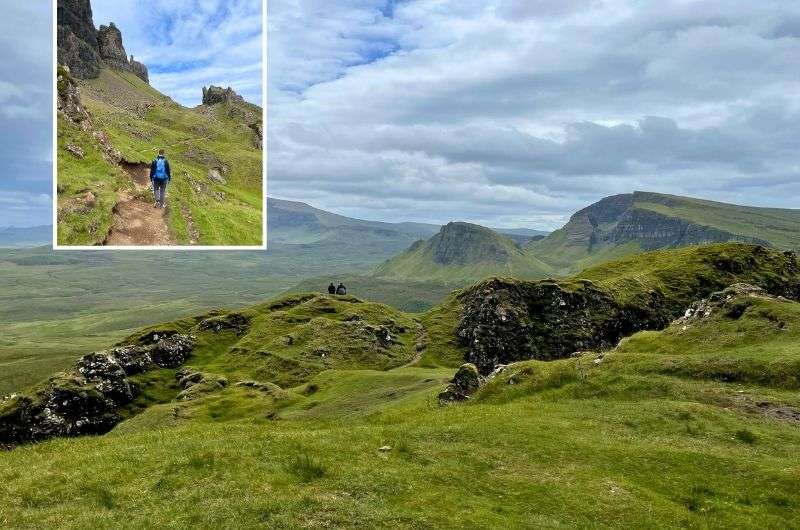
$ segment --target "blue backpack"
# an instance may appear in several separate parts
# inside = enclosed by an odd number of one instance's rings
[[[167,178],[166,165],[166,159],[162,157],[158,157],[156,161],[156,165],[155,176],[156,179],[163,180]]]

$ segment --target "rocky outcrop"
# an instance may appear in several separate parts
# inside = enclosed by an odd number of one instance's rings
[[[720,313],[732,319],[739,319],[749,305],[740,303],[742,297],[751,298],[784,298],[771,295],[761,287],[743,283],[737,283],[721,291],[715,292],[708,297],[694,302],[679,319],[675,321],[675,325],[685,326],[705,320]]]
[[[239,95],[230,87],[226,88],[213,86],[203,87],[202,92],[202,105],[212,105],[226,103],[245,103],[244,99]]]
[[[209,374],[189,368],[177,371],[176,378],[179,385],[183,390],[178,394],[177,399],[181,401],[189,401],[220,390],[228,386],[228,379],[223,376]]]
[[[79,89],[68,67],[59,66],[57,70],[57,110],[61,113],[70,121],[79,126],[86,122],[84,129],[87,130],[91,128],[90,116],[83,106],[81,102]]]
[[[57,436],[72,436],[106,433],[122,419],[119,413],[120,407],[132,401],[138,394],[138,387],[128,377],[157,367],[172,368],[182,365],[191,353],[194,346],[194,340],[191,336],[176,334],[149,344],[124,346],[86,355],[77,361],[72,371],[55,376],[30,395],[12,395],[0,402],[0,445],[14,446],[18,444],[38,441]]]
[[[142,63],[135,61],[132,54],[129,59],[123,44],[122,35],[120,31],[112,21],[109,26],[101,25],[97,33],[97,38],[100,56],[105,64],[110,67],[119,70],[132,72],[146,82],[149,82],[149,75],[147,69]]]
[[[438,400],[440,404],[446,404],[466,400],[479,389],[483,378],[481,376],[476,366],[470,363],[465,363],[460,367],[451,381],[438,395]]]
[[[249,125],[249,127],[255,132],[254,145],[259,149],[263,149],[263,125],[261,122],[257,122]]]
[[[135,75],[144,81],[149,84],[149,73],[147,68],[144,64],[140,62],[135,60],[133,55],[131,54],[129,62],[131,70]]]
[[[82,79],[90,79],[98,77],[101,69],[105,66],[133,73],[146,82],[149,82],[149,74],[145,65],[127,56],[123,44],[122,34],[112,21],[108,26],[101,25],[98,31],[94,25],[90,0],[58,0],[57,13],[57,60],[59,65],[67,66],[75,77]]]
[[[97,33],[97,39],[100,56],[107,65],[113,68],[124,70],[129,68],[128,58],[122,42],[122,35],[120,31],[112,21],[109,26],[101,25]]]
[[[98,76],[102,65],[97,42],[97,33],[92,20],[92,13],[90,0],[58,0],[57,7],[57,58],[58,64],[68,66],[73,75],[79,78],[94,78]]]
[[[645,292],[636,305],[619,304],[609,293],[586,280],[570,284],[553,281],[524,282],[507,279],[492,279],[470,289],[461,295],[463,309],[456,333],[460,343],[468,348],[467,361],[475,364],[482,375],[490,374],[496,366],[529,359],[547,360],[567,357],[575,351],[613,347],[623,337],[640,330],[664,328],[670,321],[670,312],[663,297],[657,291]]]
[[[250,317],[239,313],[229,313],[227,314],[210,317],[203,320],[199,323],[199,330],[209,330],[215,333],[219,333],[225,331],[232,331],[238,335],[246,332],[250,325]]]
[[[763,289],[768,293],[793,299],[800,299],[800,279],[796,255],[771,251],[763,247],[740,245],[702,256],[703,262],[690,268],[662,272],[665,276],[652,278],[655,288],[647,287],[647,282],[633,281],[625,282],[622,292],[600,287],[588,280],[547,280],[528,282],[509,279],[490,279],[464,291],[459,296],[462,309],[456,330],[457,339],[467,350],[466,361],[474,363],[481,374],[489,374],[496,366],[529,359],[547,360],[567,357],[577,351],[602,350],[614,347],[621,338],[641,330],[662,329],[683,313],[690,303],[734,283],[746,281]]]

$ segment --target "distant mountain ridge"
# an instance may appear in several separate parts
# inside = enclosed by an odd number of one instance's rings
[[[52,225],[39,225],[41,226],[23,227],[0,227],[0,247],[26,247],[46,245],[52,243]]]
[[[650,250],[723,242],[740,242],[765,245],[783,249],[800,249],[800,210],[751,207],[657,193],[637,191],[633,193],[607,197],[575,213],[566,225],[542,240],[531,243],[527,248],[529,253],[552,266],[557,271],[563,273],[574,271],[599,262]]]

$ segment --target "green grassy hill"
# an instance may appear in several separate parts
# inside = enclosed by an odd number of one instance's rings
[[[510,239],[490,229],[467,223],[450,223],[442,228],[439,233],[426,241],[418,241],[404,252],[378,267],[374,273],[375,277],[418,282],[423,281],[435,281],[450,285],[462,285],[492,275],[504,275],[522,278],[542,278],[552,271],[549,266],[527,254]]]
[[[765,244],[784,249],[800,249],[800,210],[749,207],[648,192],[635,193],[608,197],[574,214],[566,225],[542,240],[531,243],[527,248],[530,254],[550,265],[560,274],[574,273],[588,266],[649,250],[728,241],[736,241]]]
[[[468,350],[458,347],[455,335],[469,288],[419,318],[356,298],[309,294],[291,295],[234,312],[216,312],[140,330],[122,342],[149,345],[154,334],[187,333],[195,337],[194,351],[182,367],[152,369],[129,377],[142,392],[119,411],[124,420],[106,436],[50,440],[0,453],[0,522],[9,527],[203,526],[336,527],[404,528],[569,527],[693,527],[793,527],[800,502],[800,483],[795,456],[800,447],[800,378],[800,303],[741,286],[691,306],[693,311],[663,330],[634,333],[615,348],[552,361],[525,360],[508,365],[490,379],[465,403],[440,407],[435,398]],[[694,301],[727,282],[751,281],[773,290],[797,288],[790,256],[745,245],[730,244],[651,253],[583,273],[597,287],[633,304],[641,292],[657,291],[676,304]],[[562,283],[576,291],[587,287],[576,278]],[[13,407],[14,398],[0,406],[0,417]]]
[[[122,222],[122,210],[132,202],[152,203],[152,194],[147,189],[150,162],[163,147],[171,164],[173,177],[168,190],[168,208],[163,221],[167,229],[164,244],[239,245],[258,245],[262,243],[262,150],[258,147],[256,134],[250,125],[261,122],[261,108],[243,101],[228,101],[190,109],[175,103],[132,73],[104,68],[96,79],[76,80],[60,69],[59,93],[63,94],[74,83],[80,88],[80,101],[90,119],[76,122],[60,111],[58,118],[58,241],[64,245],[101,245]]]

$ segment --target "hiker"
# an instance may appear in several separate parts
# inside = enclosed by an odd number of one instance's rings
[[[328,292],[331,296],[332,295],[336,294],[336,288],[332,281],[328,287]]]
[[[346,289],[345,287],[341,282],[336,289],[336,294],[341,296],[346,295]]]
[[[165,158],[164,149],[160,149],[157,158],[151,163],[150,174],[150,178],[152,183],[155,200],[154,207],[158,207],[165,208],[165,197],[167,184],[171,178],[171,172],[168,160]]]

